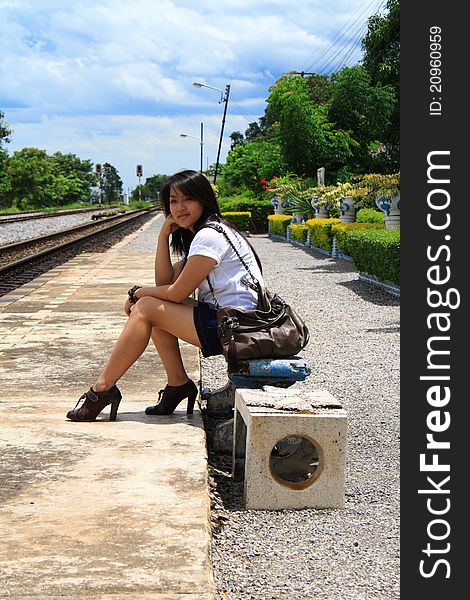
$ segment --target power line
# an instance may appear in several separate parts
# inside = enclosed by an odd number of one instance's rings
[[[332,73],[335,72],[346,65],[348,59],[352,53],[358,49],[358,44],[362,39],[367,30],[367,24],[364,24],[359,30],[348,47],[341,48],[326,62],[321,65],[320,72],[328,72]]]
[[[258,118],[247,115],[243,112],[238,104],[233,98],[233,95],[232,98],[232,103],[240,114],[240,115],[246,119],[249,124],[258,120]]]
[[[338,65],[340,64],[344,65],[345,59],[340,57],[345,55],[349,58],[361,39],[360,35],[364,33],[367,27],[367,22],[363,23],[366,15],[376,14],[386,4],[386,0],[372,0],[353,20],[349,20],[344,28],[338,32],[329,45],[313,60],[313,56],[309,59],[309,63],[302,67],[303,71],[315,71],[319,73],[325,72],[332,64]],[[347,38],[353,39],[345,46],[340,43]],[[330,59],[328,55],[333,51],[334,53]],[[351,11],[350,15],[354,14]]]

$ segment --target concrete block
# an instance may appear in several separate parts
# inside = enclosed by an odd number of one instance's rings
[[[242,477],[244,481],[244,500],[246,509],[271,510],[313,508],[344,508],[346,446],[347,442],[347,415],[331,394],[324,390],[319,390],[302,394],[301,411],[274,408],[277,397],[280,401],[280,389],[274,394],[266,390],[236,389],[235,396],[234,433],[233,448],[233,474],[235,479]],[[296,394],[288,390],[282,390],[286,398]],[[296,405],[290,397],[284,405]]]
[[[231,415],[234,407],[234,394],[235,388],[230,380],[225,386],[216,390],[210,390],[206,387],[201,394],[203,405],[207,414],[213,416],[222,416],[226,417]]]
[[[233,418],[218,424],[214,429],[213,436],[213,452],[220,454],[225,454],[229,455],[232,453],[233,441],[233,430],[234,420]]]

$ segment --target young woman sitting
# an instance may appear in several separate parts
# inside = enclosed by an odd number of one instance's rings
[[[180,402],[187,398],[187,413],[191,415],[197,395],[197,386],[187,375],[181,356],[178,340],[183,340],[201,349],[203,356],[223,354],[218,335],[214,296],[220,307],[256,308],[258,293],[247,284],[247,272],[236,253],[223,234],[206,225],[216,222],[225,231],[255,278],[262,283],[261,264],[254,250],[248,242],[233,226],[223,219],[212,187],[205,176],[194,171],[184,171],[171,176],[162,188],[161,195],[166,218],[159,234],[155,264],[155,287],[135,286],[129,290],[124,310],[129,318],[106,365],[90,389],[81,396],[75,408],[67,413],[67,418],[74,421],[93,421],[106,406],[111,404],[110,420],[116,420],[121,394],[116,384],[145,350],[151,338],[161,359],[167,378],[167,385],[159,393],[159,403],[144,410],[147,415],[168,415],[173,413]],[[171,264],[171,249],[181,257],[181,261]],[[190,297],[197,289],[198,301]]]

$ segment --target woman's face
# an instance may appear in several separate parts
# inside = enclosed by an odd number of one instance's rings
[[[194,232],[194,226],[204,213],[204,204],[198,200],[186,196],[177,188],[173,186],[170,190],[169,202],[170,212],[176,224],[183,228],[189,229]]]

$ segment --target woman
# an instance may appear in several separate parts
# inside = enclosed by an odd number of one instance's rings
[[[166,373],[168,384],[159,393],[159,403],[145,410],[147,415],[167,415],[173,413],[179,403],[187,398],[187,413],[191,415],[197,395],[197,386],[189,379],[182,361],[178,340],[182,340],[200,348],[205,357],[223,353],[217,333],[216,305],[227,307],[256,308],[258,294],[251,286],[247,271],[225,236],[207,225],[216,222],[223,228],[255,278],[262,283],[261,264],[253,248],[237,230],[222,218],[213,189],[205,176],[194,171],[183,171],[169,178],[163,187],[161,193],[166,219],[159,234],[155,264],[155,287],[135,286],[129,290],[124,310],[129,318],[116,344],[108,362],[88,392],[82,395],[75,408],[67,413],[67,418],[76,421],[94,421],[105,406],[111,404],[110,420],[115,420],[122,395],[115,384],[141,355],[152,338]],[[181,256],[181,260],[173,265],[170,258],[170,238],[172,250]],[[189,298],[197,289],[199,301]]]

